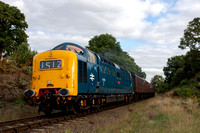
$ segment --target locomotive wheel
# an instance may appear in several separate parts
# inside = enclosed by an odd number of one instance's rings
[[[51,115],[51,114],[53,110],[51,107],[52,106],[46,106],[40,105],[39,108],[38,112],[42,111],[46,114],[44,115]]]
[[[63,113],[68,114],[69,112],[69,106],[66,104],[65,104],[62,109],[61,109]]]
[[[73,114],[78,114],[80,110],[80,108],[77,103],[73,102],[71,102],[70,104],[69,102],[68,109],[68,113]]]
[[[51,114],[53,110],[52,108],[45,107],[44,106],[43,111],[45,114],[46,115],[51,115]]]
[[[73,104],[70,109],[70,111],[74,114],[78,114],[80,110],[78,106],[75,104]]]

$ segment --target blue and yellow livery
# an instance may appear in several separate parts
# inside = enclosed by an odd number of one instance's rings
[[[64,43],[57,46],[49,51],[43,52],[36,55],[33,60],[33,72],[31,89],[25,90],[25,97],[32,97],[35,102],[36,100],[39,104],[39,111],[42,111],[46,114],[50,114],[54,109],[58,109],[67,112],[71,111],[75,112],[83,108],[94,106],[100,106],[108,103],[117,102],[130,101],[134,99],[134,84],[137,84],[133,80],[133,74],[121,67],[107,59],[89,50],[84,48],[79,45],[72,43]],[[152,87],[149,89],[151,94],[154,94]]]

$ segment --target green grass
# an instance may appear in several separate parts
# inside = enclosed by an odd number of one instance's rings
[[[158,97],[137,103],[133,106],[128,107],[133,110],[131,113],[126,113],[120,120],[110,124],[109,126],[101,127],[96,128],[96,132],[100,132],[113,133],[111,132],[120,133],[167,133],[171,132],[180,133],[196,133],[200,132],[200,108],[195,100],[189,99],[174,98],[168,97]]]
[[[25,100],[23,98],[19,97],[18,97],[15,103],[20,105],[24,105],[27,104]]]
[[[65,132],[63,133],[73,133],[69,130],[65,130]]]

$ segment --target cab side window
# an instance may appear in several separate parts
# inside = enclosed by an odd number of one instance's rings
[[[78,76],[79,82],[82,82],[87,83],[87,63],[79,60],[78,63]]]
[[[110,69],[108,67],[107,72],[110,76]]]
[[[115,76],[115,71],[113,69],[112,72],[113,76]]]
[[[92,52],[88,50],[89,56],[89,61],[96,64],[96,56],[95,56],[93,52],[92,54]]]
[[[117,77],[120,78],[120,74],[121,73],[117,72]]]
[[[102,66],[102,72],[105,73],[105,68],[106,67]]]

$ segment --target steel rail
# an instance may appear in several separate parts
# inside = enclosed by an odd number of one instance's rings
[[[70,120],[74,118],[78,118],[81,117],[95,113],[111,109],[122,106],[133,103],[134,102],[130,102],[128,103],[121,103],[117,105],[116,104],[111,106],[107,106],[97,109],[89,111],[85,111],[77,114],[69,115],[59,116],[56,118],[48,118],[44,115],[33,117],[21,119],[8,121],[2,122],[0,122],[0,133],[15,133],[24,132],[28,130],[40,128],[44,126],[46,126],[54,124],[58,124],[58,123]],[[32,122],[35,121],[37,122]],[[39,121],[36,121],[37,120]]]

